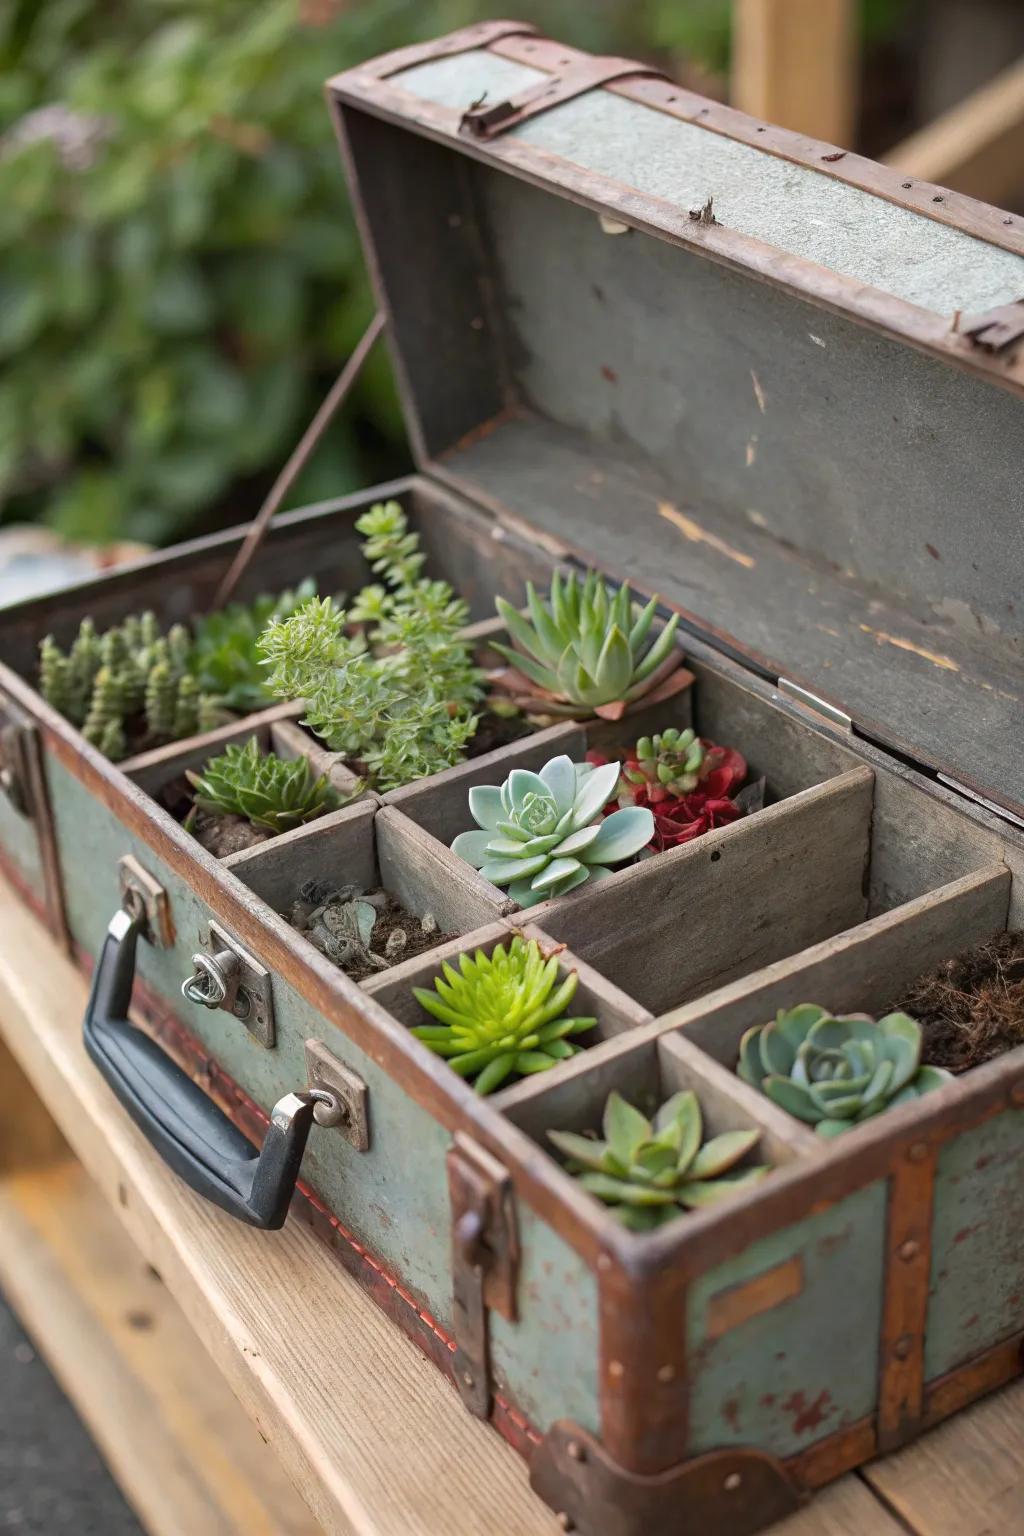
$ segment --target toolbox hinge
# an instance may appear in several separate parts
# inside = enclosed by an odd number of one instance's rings
[[[777,683],[778,692],[803,708],[827,720],[845,731],[852,732],[853,726],[852,718],[835,704],[786,678],[780,677]]]
[[[502,1164],[464,1134],[457,1132],[446,1157],[452,1219],[452,1254],[456,1385],[468,1410],[478,1417],[489,1418],[493,1392],[489,1340],[488,1308],[492,1308],[511,1323],[517,1320],[516,1296],[519,1260],[519,1243],[511,1178]]]
[[[960,322],[960,330],[975,346],[990,353],[999,354],[1024,339],[1024,298],[981,314],[963,317]]]

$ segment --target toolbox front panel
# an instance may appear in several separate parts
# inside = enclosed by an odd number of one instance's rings
[[[6,794],[0,793],[0,858],[13,877],[15,883],[31,896],[41,910],[44,904],[46,888],[39,827],[35,818],[18,810]]]
[[[828,1207],[771,1234],[703,1275],[691,1286],[687,1308],[688,1356],[691,1371],[689,1455],[727,1446],[752,1446],[783,1459],[875,1412],[878,1389],[878,1342],[882,1316],[887,1180],[877,1180]]]
[[[925,1379],[930,1382],[1024,1327],[1024,1109],[1010,1107],[950,1140],[939,1153],[935,1180],[930,1282],[925,1349]]]

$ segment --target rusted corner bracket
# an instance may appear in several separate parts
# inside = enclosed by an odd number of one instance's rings
[[[519,1242],[511,1180],[504,1166],[466,1135],[458,1132],[446,1156],[452,1220],[453,1317],[456,1347],[454,1365],[455,1382],[467,1408],[477,1417],[489,1418],[493,1394],[490,1358],[488,1308],[514,1323],[517,1318],[516,1292],[519,1263]]]
[[[960,330],[975,346],[990,353],[1000,353],[1024,339],[1024,298],[979,315],[963,317],[960,324]]]
[[[530,1460],[530,1483],[542,1499],[558,1513],[563,1528],[584,1536],[741,1536],[747,1536],[794,1512],[806,1498],[776,1459],[754,1450],[736,1449],[709,1452],[654,1475],[632,1474],[610,1459],[598,1441],[568,1420],[554,1424]]]
[[[461,117],[460,130],[480,139],[489,139],[509,130],[525,120],[595,89],[626,77],[667,79],[663,72],[623,58],[582,56],[571,64],[560,74],[553,74],[506,99],[489,103],[485,99],[471,106]]]
[[[378,79],[384,79],[429,62],[466,52],[489,48],[494,43],[513,36],[536,36],[537,28],[527,23],[505,20],[491,20],[470,25],[435,39],[398,48],[358,66],[357,72]]]

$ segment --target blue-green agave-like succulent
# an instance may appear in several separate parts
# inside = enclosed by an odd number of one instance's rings
[[[835,1017],[819,1005],[805,1004],[779,1011],[773,1022],[747,1030],[741,1041],[737,1074],[795,1117],[814,1126],[818,1135],[831,1138],[892,1107],[915,1099],[953,1080],[946,1070],[921,1063],[921,1027],[911,1016],[896,1012],[876,1021],[866,1015]]]
[[[602,818],[602,811],[614,791],[621,767],[617,761],[600,767],[573,763],[566,754],[551,759],[538,773],[515,768],[501,786],[476,786],[469,791],[469,808],[480,829],[462,833],[451,843],[452,851],[478,869],[491,883],[508,889],[508,895],[523,908],[569,892],[586,881],[600,879],[613,872],[611,867],[633,857],[650,842],[654,831],[653,815],[646,807],[627,807]]]

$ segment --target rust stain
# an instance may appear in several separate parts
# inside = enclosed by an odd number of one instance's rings
[[[601,365],[600,372],[603,379],[610,383],[615,383],[619,380],[616,371],[607,365]]]
[[[739,1403],[737,1399],[731,1398],[723,1404],[723,1416],[733,1431],[739,1431]]]
[[[947,656],[930,651],[905,638],[878,631],[862,623],[859,627],[863,632],[872,636],[881,644],[888,644],[900,649],[913,653],[943,670],[960,671],[958,664]]]
[[[774,1405],[776,1401],[776,1395],[772,1393],[766,1393],[760,1399],[761,1406],[770,1407]]]
[[[715,535],[703,529],[693,520],[666,501],[659,501],[657,505],[659,514],[678,528],[690,542],[703,543],[713,550],[747,569],[754,569],[757,563],[753,558],[737,550]]]
[[[979,1319],[979,1314],[974,1314],[964,1322],[965,1329],[968,1329],[976,1325]]]
[[[781,1404],[782,1410],[793,1415],[792,1426],[793,1432],[797,1434],[819,1428],[822,1424],[836,1410],[831,1405],[830,1392],[823,1390],[809,1404],[803,1391],[796,1391]]]
[[[759,409],[762,415],[766,413],[766,404],[764,392],[757,375],[755,371],[751,368],[750,372],[755,398]]]
[[[964,1242],[971,1236],[980,1229],[980,1224],[966,1227],[956,1232],[953,1239],[954,1244],[960,1244]]]
[[[936,547],[930,543],[926,543],[925,547],[930,556],[937,561],[941,560],[941,556],[940,553]]]

